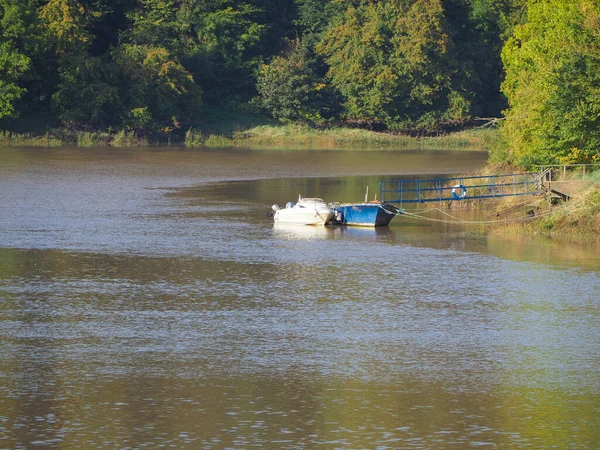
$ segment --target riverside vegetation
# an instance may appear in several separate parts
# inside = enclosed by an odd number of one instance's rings
[[[489,233],[520,236],[533,235],[577,242],[597,242],[600,237],[600,164],[595,170],[582,176],[581,172],[567,173],[566,180],[580,180],[586,182],[582,191],[566,201],[553,197],[548,193],[540,196],[512,197],[478,200],[466,200],[449,204],[443,202],[439,204],[440,208],[475,210],[480,210],[483,217],[482,221]],[[502,173],[513,173],[519,171],[518,167],[502,164],[489,164],[475,175],[486,176]]]
[[[571,154],[582,160],[596,158],[600,149],[600,4],[595,0],[350,0],[137,0],[116,2],[109,0],[0,0],[0,125],[5,145],[35,144],[122,145],[183,142],[188,131],[188,144],[217,145],[240,141],[241,133],[257,124],[229,133],[211,133],[211,124],[225,117],[246,115],[287,124],[302,124],[316,129],[310,137],[302,127],[297,140],[325,141],[327,146],[364,141],[366,135],[339,135],[338,127],[360,127],[397,134],[426,136],[457,130],[478,117],[503,118],[497,145],[491,147],[491,160],[524,166],[555,163]],[[281,142],[272,130],[254,129],[246,133],[246,142],[267,145]],[[379,135],[368,140],[376,146],[387,146]],[[325,139],[323,130],[335,131],[335,137]]]
[[[452,149],[483,150],[487,142],[493,140],[497,130],[481,129],[473,129],[451,133],[441,133],[435,136],[411,136],[407,135],[377,132],[361,129],[337,128],[318,129],[304,125],[261,125],[246,130],[234,132],[231,136],[221,135],[206,135],[196,130],[190,130],[186,133],[185,146],[205,146],[209,147],[238,146],[261,148],[308,148],[331,149],[391,149],[395,150],[420,148],[427,149]]]
[[[481,143],[490,151],[490,161],[529,169],[537,164],[600,162],[600,2],[592,0],[299,0],[0,0],[0,131],[0,145],[7,146],[126,146],[179,143],[208,146],[248,145],[255,146],[398,148],[474,148]],[[498,132],[459,131],[478,117],[488,117],[499,123]],[[215,131],[215,122],[239,123],[226,132]],[[546,230],[558,230],[565,221],[544,221]],[[241,116],[255,118],[250,122],[237,122]]]
[[[508,222],[491,227],[491,232],[512,235],[537,235],[583,242],[596,242],[600,236],[600,170],[585,178],[592,184],[569,201],[555,203],[551,198],[539,198],[511,211],[514,220],[510,220],[510,216],[506,216]],[[499,211],[508,209],[511,205],[510,201],[501,203],[497,207]],[[512,200],[513,205],[516,200]]]

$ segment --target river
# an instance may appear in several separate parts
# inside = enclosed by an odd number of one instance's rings
[[[360,201],[368,185],[373,196],[379,180],[472,172],[485,163],[486,155],[478,152],[216,150],[153,148],[141,149],[0,149],[0,448],[203,448],[329,449],[600,448],[600,248],[596,242],[578,245],[487,234],[483,227],[421,221],[398,216],[384,229],[276,227],[267,215],[273,203],[284,204],[300,195],[333,201]]]

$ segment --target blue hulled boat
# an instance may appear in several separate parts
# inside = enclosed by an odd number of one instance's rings
[[[347,204],[342,204],[334,206],[334,220],[336,224],[342,225],[370,227],[377,226],[387,226],[393,218],[398,214],[400,214],[400,210],[396,207],[390,204],[376,201],[371,202]]]

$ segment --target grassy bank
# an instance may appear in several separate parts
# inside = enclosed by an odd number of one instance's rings
[[[600,172],[596,172],[585,179],[591,182],[590,186],[577,195],[565,202],[547,197],[538,197],[529,202],[525,202],[521,205],[517,203],[519,199],[510,199],[497,205],[496,210],[501,219],[507,219],[507,223],[491,227],[490,232],[499,234],[512,235],[537,235],[582,242],[600,238]],[[505,210],[508,214],[502,214]]]
[[[139,136],[136,132],[122,130],[118,131],[86,132],[79,131],[75,132],[59,129],[55,129],[42,134],[32,133],[15,133],[8,131],[0,131],[0,147],[60,147],[64,146],[87,147],[137,147],[150,145],[149,139],[143,136]]]
[[[414,149],[444,149],[483,150],[496,134],[496,130],[484,129],[473,129],[427,137],[411,136],[352,128],[337,128],[317,129],[301,125],[258,124],[247,121],[242,122],[232,120],[221,122],[218,128],[213,122],[202,129],[189,128],[185,134],[182,128],[176,130],[155,132],[148,130],[141,132],[121,130],[117,131],[109,130],[91,132],[54,129],[40,133],[21,134],[7,131],[0,131],[0,147],[51,147],[66,146],[89,147],[132,147],[152,145],[184,145],[188,147],[239,147],[262,148],[325,149],[387,149],[391,150]]]
[[[0,131],[0,147],[58,147],[63,145],[63,140],[52,133],[38,134],[30,133],[22,134],[14,133],[7,131]]]
[[[583,242],[597,241],[600,237],[600,169],[582,178],[589,183],[582,191],[566,202],[548,194],[534,196],[530,195],[480,199],[469,199],[458,202],[434,202],[415,206],[417,213],[420,209],[427,210],[433,206],[439,209],[443,215],[434,220],[445,221],[449,223],[459,223],[449,212],[449,218],[444,211],[478,211],[478,218],[466,224],[484,224],[487,233],[510,236],[542,236],[566,241]],[[484,176],[523,172],[521,169],[505,165],[491,164],[474,174],[464,176]],[[577,172],[570,174],[569,179],[582,179],[581,174]]]
[[[491,228],[490,233],[510,235],[535,235],[581,242],[598,239],[600,235],[600,185],[596,185],[567,202],[557,205],[552,205],[546,200],[542,200],[536,205],[529,205],[527,209],[535,214],[531,220],[517,220]]]
[[[418,137],[371,131],[362,129],[340,128],[316,129],[300,125],[260,125],[242,131],[238,131],[229,136],[223,135],[207,135],[198,130],[189,130],[186,135],[185,145],[190,147],[203,146],[211,147],[234,146],[241,146],[255,148],[289,148],[350,149],[448,149],[481,150],[485,148],[486,142],[497,131],[493,130],[474,129],[430,137]]]

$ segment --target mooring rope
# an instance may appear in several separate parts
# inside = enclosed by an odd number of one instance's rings
[[[553,212],[549,211],[533,215],[528,215],[514,218],[510,218],[498,220],[468,221],[452,215],[438,208],[432,208],[434,209],[425,210],[421,213],[426,213],[435,211],[443,214],[453,219],[452,221],[433,218],[411,213],[404,210],[398,213],[400,215],[404,215],[417,220],[428,221],[433,222],[450,224],[479,225],[493,224],[513,222],[519,221],[524,219],[527,220],[531,220],[549,215]],[[574,211],[570,211],[568,214],[572,213]]]

